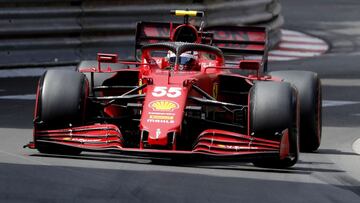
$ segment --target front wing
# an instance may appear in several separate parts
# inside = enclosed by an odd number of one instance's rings
[[[34,149],[36,149],[38,144],[61,145],[81,149],[85,151],[117,153],[127,155],[162,158],[183,157],[185,156],[233,159],[237,158],[249,159],[267,157],[274,157],[284,159],[289,156],[289,142],[287,130],[278,135],[278,141],[270,140],[222,130],[212,129],[205,130],[201,133],[193,146],[192,150],[175,150],[128,148],[124,147],[124,139],[120,131],[117,126],[110,124],[97,124],[93,125],[53,130],[34,130],[34,141],[25,146]]]

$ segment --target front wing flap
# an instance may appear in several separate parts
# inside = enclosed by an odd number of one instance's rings
[[[270,140],[241,134],[228,131],[214,129],[210,129],[203,131],[195,142],[191,151],[179,150],[167,150],[131,148],[125,148],[123,136],[117,126],[110,124],[97,124],[93,125],[55,130],[34,130],[34,142],[25,146],[35,149],[38,144],[62,145],[81,149],[85,151],[116,153],[126,155],[165,158],[188,156],[198,157],[219,158],[223,158],[227,159],[238,158],[250,159],[260,157],[269,156],[281,158],[285,158],[288,154],[288,135],[286,130],[282,133],[278,135],[278,141]]]

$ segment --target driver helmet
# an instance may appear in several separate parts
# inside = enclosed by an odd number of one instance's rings
[[[182,53],[179,58],[179,70],[191,70],[195,63],[197,58],[196,53],[190,52],[184,52],[186,53]],[[176,55],[172,52],[169,54],[168,55],[169,62],[171,65],[175,65],[176,57]]]

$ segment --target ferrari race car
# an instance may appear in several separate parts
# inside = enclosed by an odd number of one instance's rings
[[[189,16],[204,16],[202,11],[172,11],[176,16],[184,16],[184,24],[144,22],[138,23],[136,38],[137,61],[127,61],[119,60],[117,55],[99,53],[96,61],[83,61],[76,70],[49,70],[39,79],[35,109],[33,142],[26,145],[43,153],[68,154],[76,155],[84,151],[105,152],[139,156],[179,158],[189,157],[212,158],[216,159],[225,158],[240,160],[249,160],[258,166],[269,167],[290,167],[298,161],[299,151],[314,151],[319,147],[321,136],[321,85],[316,73],[301,71],[267,71],[267,32],[265,28],[228,26],[210,27],[197,27],[189,24]]]

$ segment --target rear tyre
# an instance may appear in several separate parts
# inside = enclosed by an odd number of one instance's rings
[[[315,151],[319,148],[321,141],[322,115],[322,106],[321,83],[316,73],[311,72],[307,71],[275,71],[269,73],[269,75],[283,79],[285,81],[290,83],[295,86],[298,91],[300,104],[300,150],[304,152],[311,152]]]
[[[35,127],[39,130],[46,130],[67,128],[71,126],[79,126],[84,124],[85,120],[85,106],[88,93],[88,83],[84,74],[78,72],[65,70],[49,70],[40,78],[37,102],[37,107]],[[60,154],[80,154],[82,150],[64,146],[51,145],[43,143],[36,143],[36,139],[35,141],[36,146],[39,152],[43,153]]]
[[[276,158],[263,158],[253,162],[254,166],[277,168],[285,168],[293,166],[297,162],[299,154],[298,131],[299,126],[298,117],[298,106],[296,90],[288,83],[272,82],[256,82],[254,86],[251,89],[249,95],[250,99],[249,110],[250,117],[249,121],[250,130],[250,134],[256,137],[262,137],[266,139],[271,139],[281,134],[283,130],[288,129],[289,137],[289,156],[284,159]]]

